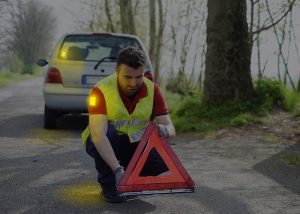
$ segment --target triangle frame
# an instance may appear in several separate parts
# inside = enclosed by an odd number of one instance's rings
[[[148,191],[147,194],[160,193],[185,192],[193,192],[195,184],[179,160],[169,144],[163,137],[160,137],[156,126],[154,122],[150,122],[129,164],[117,188],[119,192],[123,193],[132,192],[143,192]],[[169,170],[168,175],[158,176],[139,176],[139,175],[143,168],[150,152],[154,148],[155,148],[168,168]]]

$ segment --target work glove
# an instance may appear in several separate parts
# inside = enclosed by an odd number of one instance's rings
[[[168,139],[170,136],[169,132],[168,131],[168,130],[165,125],[159,124],[157,126],[160,138],[161,137],[165,137],[163,138]]]
[[[117,168],[114,172],[115,178],[116,186],[118,186],[121,179],[124,173],[124,167],[121,166]]]

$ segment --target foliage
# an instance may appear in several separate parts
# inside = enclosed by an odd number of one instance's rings
[[[11,56],[17,56],[22,62],[24,66],[22,73],[31,73],[32,69],[32,66],[38,58],[47,57],[49,52],[55,31],[56,23],[56,17],[52,13],[51,8],[35,0],[31,0],[26,2],[20,1],[10,1],[8,8],[8,17],[5,29],[5,47],[7,58]]]
[[[257,97],[256,112],[261,115],[266,115],[271,109],[275,107],[280,108],[284,110],[292,112],[297,111],[298,105],[299,103],[300,105],[300,97],[299,93],[285,87],[281,81],[272,79],[263,78],[263,79],[258,80],[256,83],[256,91]]]
[[[168,93],[167,100],[172,100],[172,96],[177,96],[172,103],[176,104],[170,107],[174,108],[171,112],[171,116],[174,122],[177,132],[185,132],[189,131],[198,132],[205,132],[228,126],[242,126],[250,124],[258,124],[262,123],[260,116],[265,116],[274,108],[279,108],[291,112],[300,112],[300,96],[298,93],[284,87],[280,81],[269,79],[260,79],[255,84],[256,99],[251,102],[247,100],[239,100],[231,101],[215,104],[210,104],[203,102],[201,92],[192,96],[187,96],[182,99],[178,98],[178,94],[172,95],[169,91]]]
[[[269,134],[268,134],[262,137],[262,140],[269,142],[279,142],[280,138],[276,135],[272,133],[271,133]]]
[[[37,71],[31,72],[34,74],[25,74],[9,72],[0,72],[0,87],[2,87],[8,84],[10,84],[16,82],[20,80],[24,80],[32,78],[32,77],[41,76],[42,74],[41,72],[36,70]]]
[[[182,101],[182,96],[176,93],[173,93],[167,90],[166,89],[165,87],[161,87],[161,89],[164,95],[165,100],[168,106],[169,112],[170,113],[172,113],[173,112],[180,101],[181,99]]]
[[[27,64],[29,65],[24,65],[24,67],[22,69],[22,74],[33,74],[34,73],[33,66],[32,64]]]
[[[281,157],[281,161],[285,163],[286,164],[291,167],[296,167],[294,166],[300,165],[300,156],[295,154],[291,155],[286,155]]]
[[[244,113],[242,114],[241,114],[231,119],[230,124],[231,125],[237,127],[238,127],[250,124],[260,124],[263,122],[258,118],[249,113]]]
[[[265,78],[261,79],[256,82],[256,86],[257,104],[257,112],[261,114],[262,115],[266,115],[273,107],[274,106],[282,107],[283,105],[284,96],[283,91],[283,87],[280,81],[269,79]]]

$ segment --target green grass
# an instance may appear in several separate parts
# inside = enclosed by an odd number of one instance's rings
[[[280,81],[269,79],[262,79],[255,82],[256,99],[252,102],[239,100],[210,105],[202,102],[202,97],[201,93],[194,94],[193,96],[188,96],[184,97],[177,94],[171,93],[163,90],[164,94],[170,110],[171,117],[178,132],[209,132],[220,128],[232,126],[237,127],[252,124],[262,124],[262,116],[266,116],[273,108],[279,108],[289,112],[296,117],[296,116],[300,116],[300,94],[284,87]]]
[[[161,87],[161,90],[164,96],[164,97],[169,109],[169,113],[172,113],[175,109],[178,104],[182,98],[182,96],[178,94],[172,93],[168,91],[163,87]]]
[[[249,104],[237,101],[224,103],[217,105],[209,105],[201,102],[201,97],[190,97],[184,98],[182,102],[178,104],[174,111],[171,113],[174,124],[178,132],[207,132],[221,128],[231,126],[240,126],[244,125],[257,123],[261,123],[261,120],[254,115],[247,112],[249,108]]]
[[[282,81],[264,78],[255,82],[255,87],[257,95],[257,99],[256,112],[262,115],[267,115],[272,108],[277,107],[289,112],[293,115],[297,116],[300,112],[300,96],[299,92],[297,92],[283,86]]]
[[[8,72],[0,72],[0,87],[6,86],[6,85],[14,83],[21,80],[25,80],[30,79],[34,77],[37,77],[42,75],[42,73],[37,71],[33,75],[27,74],[16,73]]]
[[[282,156],[280,160],[286,164],[287,165],[291,167],[295,167],[299,165],[300,165],[300,156],[298,155],[285,155],[283,156]]]
[[[273,134],[268,134],[264,136],[263,135],[262,140],[269,142],[279,142],[280,139],[277,135]]]
[[[230,121],[230,125],[233,126],[237,127],[245,125],[254,124],[261,124],[263,123],[261,119],[262,118],[259,118],[249,113],[244,113],[232,118]]]

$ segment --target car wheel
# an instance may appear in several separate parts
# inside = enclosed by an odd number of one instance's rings
[[[55,129],[56,127],[56,122],[57,114],[55,110],[49,109],[46,105],[44,108],[44,128],[47,129]]]

